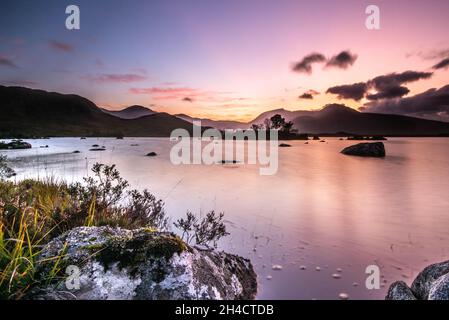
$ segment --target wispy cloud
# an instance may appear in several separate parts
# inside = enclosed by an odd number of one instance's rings
[[[74,49],[73,45],[63,42],[55,40],[49,40],[48,43],[49,47],[57,51],[64,52],[70,52],[74,50]]]
[[[14,86],[21,86],[30,87],[35,86],[39,83],[33,81],[23,80],[9,80],[5,81],[2,81],[3,84]]]
[[[188,87],[168,87],[162,86],[160,87],[138,88],[130,88],[129,91],[133,94],[144,94],[151,95],[154,100],[179,100],[188,102],[199,101],[230,101],[235,99],[223,96],[221,96],[228,93],[224,92],[206,91]]]
[[[449,67],[449,57],[447,58],[446,58],[442,60],[438,63],[432,67],[435,70],[440,69],[444,69],[448,67]]]
[[[18,68],[18,66],[10,59],[0,55],[0,66],[3,66],[11,68]]]
[[[110,82],[127,83],[137,82],[142,81],[147,79],[147,77],[140,74],[135,74],[131,73],[127,74],[119,74],[105,73],[101,73],[103,74],[89,75],[82,76],[83,79],[96,82],[101,82],[106,83]]]

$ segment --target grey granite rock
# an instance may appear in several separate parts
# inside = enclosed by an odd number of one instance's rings
[[[411,290],[406,284],[405,282],[401,281],[395,281],[390,287],[388,291],[387,295],[385,299],[388,300],[417,300],[415,296],[413,294]]]
[[[109,227],[78,227],[54,239],[45,246],[40,257],[43,262],[38,267],[38,275],[45,276],[54,266],[58,256],[62,256],[58,263],[65,281],[68,277],[65,272],[67,266],[74,266],[79,269],[79,288],[68,288],[66,281],[52,282],[47,286],[35,288],[27,298],[32,299],[91,299],[95,300],[118,299],[124,300],[135,299],[155,300],[160,299],[254,299],[257,291],[257,278],[250,261],[238,256],[208,249],[207,250],[189,246],[172,233],[155,231],[150,229],[127,230]]]

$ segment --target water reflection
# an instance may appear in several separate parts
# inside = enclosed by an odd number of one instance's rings
[[[165,201],[168,214],[174,217],[182,216],[187,209],[204,213],[210,210],[224,211],[232,235],[220,243],[222,248],[252,259],[259,277],[259,298],[312,299],[337,299],[340,292],[347,292],[351,298],[383,298],[389,283],[401,279],[409,282],[426,264],[448,259],[449,199],[446,194],[449,187],[449,139],[399,138],[386,141],[387,157],[383,159],[369,159],[340,155],[339,150],[355,142],[326,139],[327,143],[295,141],[289,143],[293,147],[279,149],[279,169],[275,176],[260,176],[257,165],[232,164],[174,166],[170,163],[169,154],[172,143],[167,139],[137,138],[124,140],[59,138],[44,141],[50,148],[38,148],[42,141],[26,140],[38,147],[30,150],[6,151],[19,175],[15,179],[52,176],[74,182],[87,175],[94,162],[115,163],[122,174],[136,188],[148,188]],[[369,292],[364,286],[366,265],[375,264],[381,267],[383,288]],[[107,150],[100,152],[88,152],[92,144],[105,145]],[[157,157],[144,157],[150,151],[157,152]],[[273,265],[281,265],[283,270],[273,270]],[[340,278],[332,277],[337,271],[341,274]]]

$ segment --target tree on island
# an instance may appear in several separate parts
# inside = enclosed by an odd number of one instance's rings
[[[297,130],[292,128],[294,124],[291,120],[287,122],[280,114],[276,114],[270,118],[266,118],[262,124],[252,124],[251,129],[257,132],[259,130],[277,130],[278,132],[279,139],[282,140],[295,139],[308,140],[308,135],[306,134],[302,135],[298,135]]]

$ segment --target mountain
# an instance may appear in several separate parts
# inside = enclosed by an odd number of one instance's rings
[[[305,116],[310,114],[314,112],[312,111],[300,110],[295,111],[291,111],[282,108],[278,109],[267,111],[261,114],[251,121],[250,120],[249,124],[263,124],[265,119],[268,119],[277,114],[281,115],[286,121],[291,121],[300,116]]]
[[[293,120],[294,126],[299,132],[312,134],[327,133],[331,134],[344,132],[350,134],[362,135],[411,136],[433,136],[449,134],[449,123],[423,119],[400,115],[388,114],[363,113],[343,105],[335,104],[331,104],[318,111],[312,111],[305,115],[298,116]]]
[[[182,128],[192,132],[192,124],[188,122],[166,113],[155,113],[135,119],[124,119],[105,113],[92,102],[87,99],[77,95],[56,93],[19,87],[10,87],[0,86],[0,137],[62,136],[144,136],[164,137],[169,136],[173,129]]]
[[[168,137],[174,129],[183,128],[192,133],[192,121],[196,119],[183,114],[175,116],[165,113],[158,113],[140,106],[133,106],[117,112],[122,116],[112,115],[96,106],[93,102],[80,96],[71,94],[63,94],[19,87],[12,87],[0,86],[0,137],[79,136],[117,136]],[[291,111],[280,109],[264,112],[252,121],[247,123],[232,121],[217,121],[206,119],[200,119],[203,127],[242,129],[248,128],[253,123],[263,123],[264,119],[279,114],[294,123],[294,127],[301,133],[318,134],[331,134],[342,133],[358,135],[413,136],[428,136],[449,135],[449,123],[391,114],[362,113],[343,105],[331,104],[318,111]],[[142,112],[151,113],[137,118],[121,118],[139,114]]]
[[[124,119],[134,119],[139,118],[145,116],[151,115],[155,113],[154,111],[148,108],[142,106],[136,105],[134,105],[118,111],[101,108],[102,111],[108,114]]]
[[[191,123],[194,121],[201,121],[201,126],[211,127],[215,128],[219,130],[232,129],[248,129],[250,126],[250,124],[242,122],[226,120],[214,120],[202,118],[195,118],[185,114],[176,114],[175,116]]]

